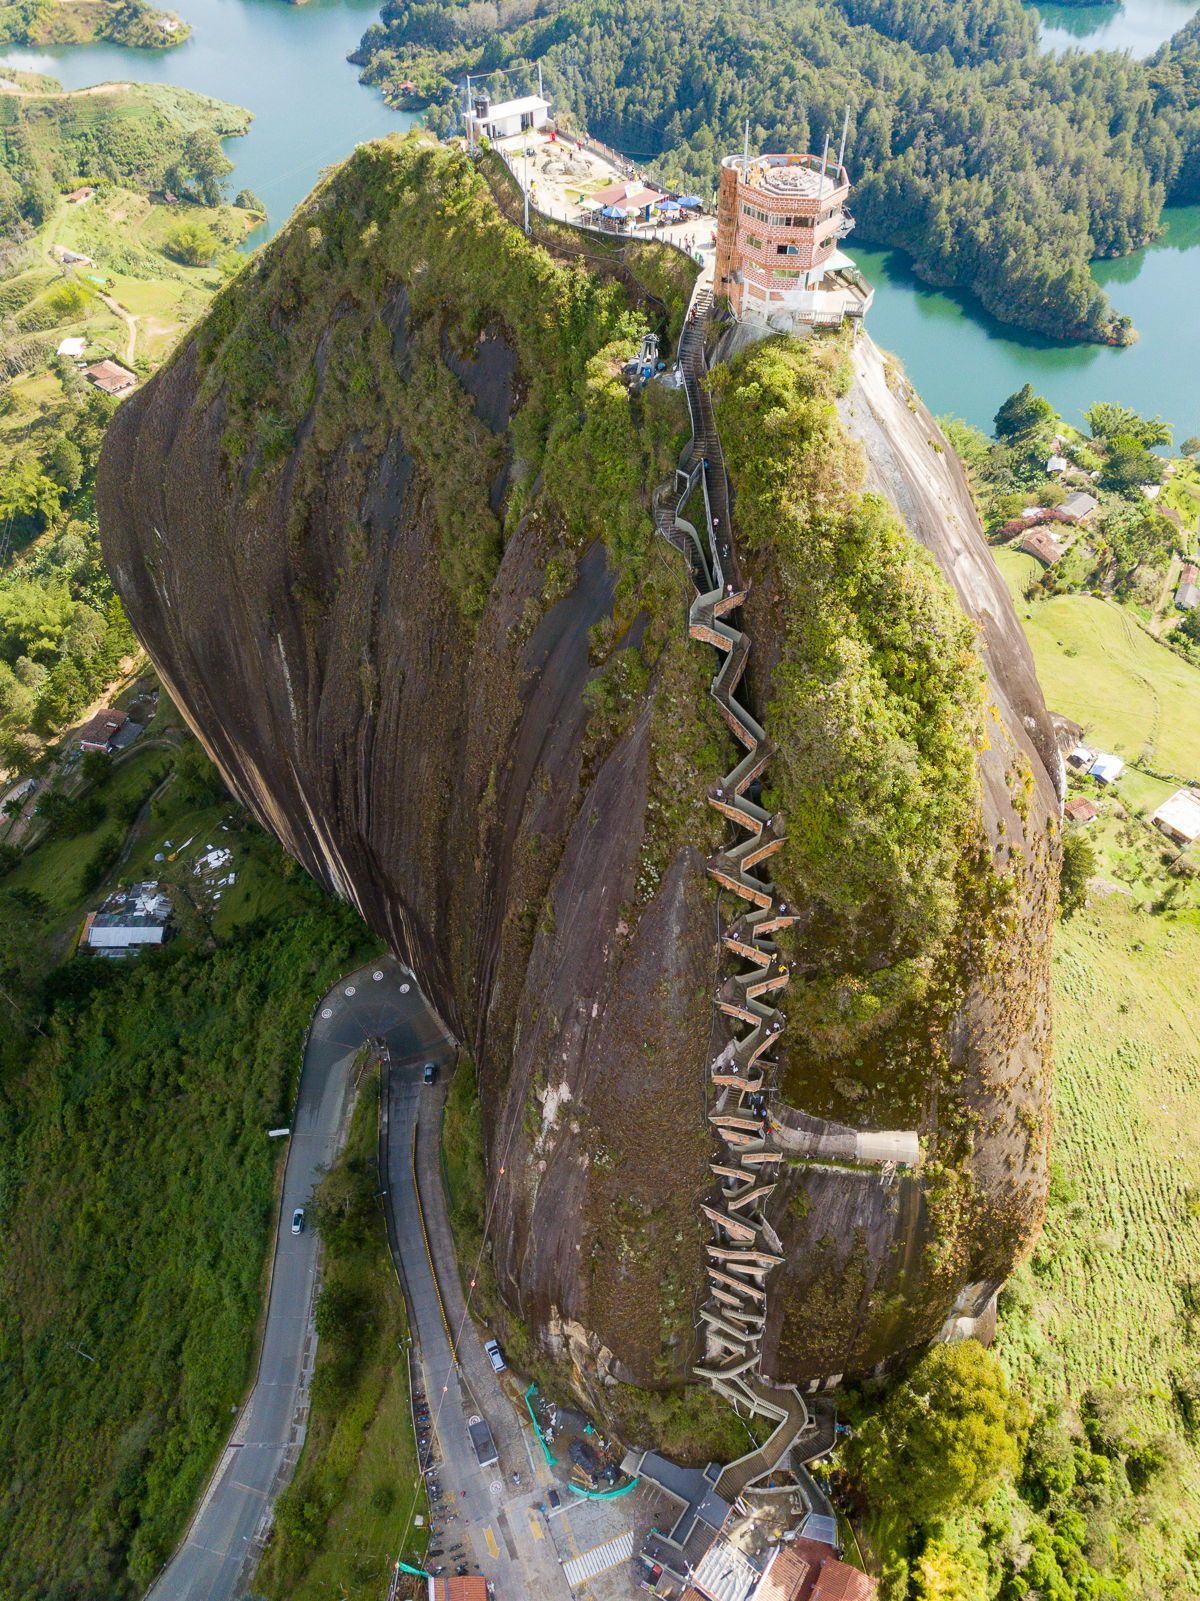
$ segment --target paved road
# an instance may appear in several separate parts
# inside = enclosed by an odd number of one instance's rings
[[[290,1475],[302,1443],[308,1408],[308,1382],[316,1349],[311,1317],[318,1262],[318,1239],[310,1228],[296,1238],[290,1232],[291,1211],[307,1202],[320,1171],[329,1166],[343,1135],[350,1066],[365,1037],[382,1034],[395,1061],[439,1048],[442,1058],[449,1054],[448,1036],[408,974],[388,958],[340,981],[319,1005],[306,1047],[285,1174],[268,1312],[257,1380],[185,1540],[149,1592],[152,1601],[233,1601],[245,1593],[273,1500]]]
[[[415,1345],[435,1423],[441,1462],[441,1483],[452,1518],[442,1517],[436,1540],[445,1553],[439,1558],[451,1571],[458,1558],[450,1548],[460,1544],[470,1569],[495,1581],[496,1595],[506,1601],[537,1596],[547,1601],[568,1601],[571,1593],[544,1518],[535,1510],[552,1481],[513,1404],[483,1352],[480,1333],[467,1318],[456,1266],[437,1154],[446,1074],[433,1090],[421,1084],[421,1061],[399,1064],[394,1061],[388,1076],[386,1204],[389,1210],[389,1232],[409,1302]],[[501,1462],[481,1470],[469,1438],[465,1420],[476,1412],[487,1419],[501,1454]],[[425,1235],[437,1265],[442,1297],[440,1304]],[[521,1473],[521,1486],[513,1484],[513,1472]],[[420,1183],[420,1211],[415,1180]]]

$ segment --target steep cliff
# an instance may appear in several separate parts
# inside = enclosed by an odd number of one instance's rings
[[[509,1311],[586,1382],[599,1375],[656,1387],[687,1376],[703,1282],[710,1138],[704,1120],[718,904],[704,867],[722,832],[704,792],[730,764],[732,743],[706,692],[711,666],[685,635],[686,578],[679,556],[655,536],[648,506],[688,433],[681,397],[654,385],[630,402],[618,373],[646,322],[676,318],[691,280],[686,262],[667,249],[579,264],[566,233],[533,244],[507,222],[482,176],[461,156],[417,139],[362,147],[220,300],[165,370],[117,412],[101,467],[99,496],[106,555],[133,622],[169,687],[234,788],[312,874],[348,899],[407,962],[477,1061],[487,1137],[493,1266]],[[810,998],[778,1080],[799,1131],[914,1129],[923,1136],[920,1172],[797,1156],[775,1222],[788,1256],[774,1289],[765,1365],[773,1377],[810,1381],[872,1366],[936,1332],[955,1309],[978,1312],[1039,1219],[1045,1164],[1047,939],[1054,870],[1053,740],[1023,641],[954,467],[931,426],[921,446],[945,498],[945,517],[899,503],[911,534],[855,509],[854,648],[897,706],[907,647],[938,668],[936,696],[876,749],[913,783],[882,784],[874,800],[911,895],[876,904],[863,885],[882,859],[828,819],[857,815],[803,780],[806,750],[863,755],[832,704],[810,694],[800,526],[785,550],[764,525],[761,440],[771,438],[753,352],[733,369],[718,403],[733,432],[761,444],[729,452],[737,524],[748,518],[757,701],[783,702],[793,755],[779,784],[794,834],[827,844],[788,858],[789,889],[811,910],[795,944]],[[861,506],[859,456],[832,409],[848,354],[789,347],[795,404],[810,407],[838,467],[829,483],[804,485],[803,455],[778,455],[784,500],[829,494],[838,516]],[[862,375],[844,400],[852,432],[870,416],[866,471],[897,496],[902,475],[879,446],[897,425],[888,388],[872,411]],[[906,616],[910,636],[871,625],[872,608]],[[873,592],[874,550],[886,550],[887,585]],[[984,624],[981,661],[967,618]]]

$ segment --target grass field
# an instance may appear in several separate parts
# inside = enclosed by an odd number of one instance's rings
[[[1116,1385],[1134,1392],[1134,1411],[1147,1435],[1166,1433],[1178,1454],[1180,1481],[1172,1500],[1180,1508],[1200,1506],[1200,1439],[1188,1432],[1172,1399],[1175,1383],[1200,1365],[1195,1293],[1200,1283],[1200,1027],[1194,1003],[1200,969],[1200,920],[1140,914],[1122,895],[1101,898],[1058,931],[1054,965],[1056,1082],[1055,1185],[1046,1229],[1031,1266],[1023,1269],[1005,1299],[1028,1309],[1002,1319],[1001,1343],[1009,1361],[1043,1398],[1063,1397],[1075,1406],[1095,1386]],[[1150,1567],[1168,1574],[1181,1560],[1198,1522],[1183,1510],[1145,1531],[1143,1543]],[[1187,1580],[1190,1595],[1200,1592],[1200,1547],[1193,1546]]]
[[[1031,603],[1022,598],[1030,572],[1039,570],[1032,558],[1002,549],[993,554],[1014,595],[1049,707],[1082,724],[1086,737],[1131,760],[1144,760],[1157,771],[1189,779],[1200,778],[1200,671],[1151,638],[1118,605],[1087,595],[1065,595]]]
[[[1200,464],[1194,459],[1175,463],[1175,470],[1165,484],[1161,496],[1162,504],[1178,512],[1186,528],[1195,533],[1200,525]]]
[[[1139,1532],[1137,1593],[1200,1594],[1200,1547],[1195,1540],[1200,1492],[1200,1439],[1175,1400],[1178,1385],[1200,1370],[1200,1030],[1195,1005],[1200,967],[1200,893],[1195,882],[1171,874],[1169,844],[1143,820],[1176,785],[1130,767],[1111,791],[1073,777],[1072,789],[1088,793],[1101,809],[1088,831],[1113,894],[1094,888],[1088,907],[1057,929],[1054,968],[1056,1107],[1054,1180],[1045,1232],[1031,1264],[1019,1272],[1006,1294],[999,1346],[1039,1399],[1078,1409],[1088,1392],[1111,1385],[1128,1392],[1133,1428],[1169,1440],[1175,1464],[1148,1509],[1148,1525]],[[1032,558],[1003,548],[995,552],[1030,642],[1048,706],[1080,722],[1089,741],[1162,773],[1200,779],[1200,671],[1159,644],[1116,604],[1080,594],[1026,602],[1023,590],[1042,570]],[[1174,909],[1150,915],[1165,894],[1174,898]]]

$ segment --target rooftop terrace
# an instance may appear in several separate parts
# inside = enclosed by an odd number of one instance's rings
[[[781,198],[815,200],[849,186],[847,171],[831,158],[822,169],[822,157],[807,153],[758,154],[747,161],[745,157],[737,155],[726,157],[722,165],[737,170],[741,183],[769,195]]]

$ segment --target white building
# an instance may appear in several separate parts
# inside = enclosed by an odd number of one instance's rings
[[[1183,787],[1170,796],[1151,816],[1150,821],[1179,844],[1190,845],[1200,836],[1200,792]]]
[[[493,104],[487,92],[473,94],[468,133],[476,140],[484,137],[493,142],[543,127],[549,119],[550,103],[540,95],[532,95]]]
[[[157,881],[147,881],[115,892],[105,902],[101,910],[87,916],[81,942],[87,950],[111,956],[121,956],[138,946],[161,945],[165,939],[171,908],[169,898],[159,891]]]
[[[1088,770],[1089,774],[1105,784],[1110,784],[1116,781],[1124,771],[1126,765],[1123,759],[1112,753],[1098,752]]]

